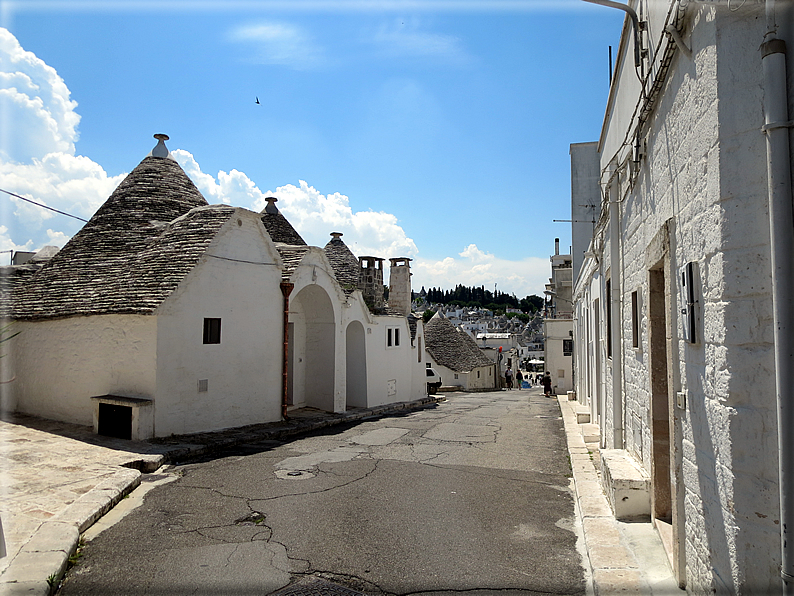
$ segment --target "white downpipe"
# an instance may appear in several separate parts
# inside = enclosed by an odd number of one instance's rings
[[[789,134],[785,41],[776,38],[775,0],[766,0],[768,30],[761,48],[764,79],[764,100],[767,158],[774,324],[776,385],[778,416],[779,468],[781,547],[781,573],[785,594],[794,594],[794,480],[794,264],[791,257],[794,250],[794,214],[792,208],[792,191]]]
[[[610,242],[610,264],[611,294],[608,298],[611,311],[612,367],[613,443],[612,448],[621,450],[624,446],[624,436],[622,392],[622,376],[621,295],[620,238],[620,204],[619,173],[612,171],[608,194],[609,200]]]

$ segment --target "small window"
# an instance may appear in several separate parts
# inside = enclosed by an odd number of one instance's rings
[[[203,339],[203,344],[221,344],[221,318],[204,318]]]
[[[399,328],[387,328],[387,347],[396,347],[400,345],[400,337]]]
[[[573,350],[573,339],[562,339],[563,349],[563,356],[572,356]]]
[[[459,377],[457,373],[454,374],[454,379],[458,379]]]
[[[480,378],[480,373],[482,372],[478,370],[477,373],[477,378]]]

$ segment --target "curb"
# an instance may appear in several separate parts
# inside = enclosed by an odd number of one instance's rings
[[[622,593],[639,594],[652,594],[633,552],[623,544],[617,522],[601,486],[601,482],[590,452],[584,440],[575,409],[576,401],[569,401],[567,396],[557,396],[564,424],[574,483],[576,503],[585,544],[586,564],[589,568],[593,592],[596,596]]]
[[[140,484],[141,471],[125,468],[114,473],[99,485],[82,496],[52,519],[43,522],[11,562],[0,580],[0,594],[7,596],[27,595],[34,596],[50,596],[59,584],[69,565],[69,559],[77,549],[80,534]]]
[[[447,399],[442,396],[429,396],[423,399],[406,402],[400,402],[358,410],[348,413],[334,413],[321,418],[301,420],[291,419],[275,427],[253,428],[247,431],[242,431],[234,436],[220,439],[208,444],[189,444],[190,434],[177,437],[180,443],[170,450],[167,444],[161,444],[165,452],[159,465],[170,463],[181,463],[204,456],[220,452],[226,449],[240,445],[281,439],[346,423],[377,418],[402,412],[421,409],[433,406]]]

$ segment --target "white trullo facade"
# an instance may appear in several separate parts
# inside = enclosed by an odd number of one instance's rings
[[[136,439],[199,432],[279,420],[293,408],[310,407],[332,412],[419,399],[426,395],[423,326],[408,312],[397,312],[384,303],[382,272],[369,269],[384,259],[356,259],[336,232],[324,248],[308,246],[270,200],[262,214],[225,205],[209,205],[160,140],[160,145],[132,171],[85,226],[55,256],[43,263],[3,268],[3,319],[12,321],[18,335],[6,344],[7,356],[3,361],[2,409],[94,426],[99,433]],[[404,270],[398,280],[410,285],[410,274]],[[410,295],[410,286],[397,292]]]
[[[639,29],[626,17],[601,135],[597,147],[601,173],[595,190],[603,199],[590,247],[577,247],[585,255],[574,287],[576,397],[588,405],[601,430],[601,446],[609,457],[629,458],[638,463],[649,488],[645,512],[666,537],[671,563],[679,584],[692,594],[765,594],[782,592],[781,570],[791,580],[794,542],[783,535],[792,528],[790,474],[792,451],[791,359],[792,271],[791,163],[789,153],[792,106],[792,59],[794,19],[790,2],[704,2],[631,0]],[[785,417],[779,419],[777,394]]]

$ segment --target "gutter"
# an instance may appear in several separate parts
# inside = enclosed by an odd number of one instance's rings
[[[789,122],[786,55],[786,41],[777,37],[777,26],[775,22],[775,0],[766,0],[767,30],[761,47],[764,82],[764,109],[765,123],[762,129],[766,137],[768,178],[768,187],[774,328],[774,343],[779,461],[781,571],[784,595],[794,594],[794,545],[790,543],[794,537],[794,307],[794,214],[792,208],[792,188],[789,131],[793,124]]]
[[[294,287],[294,283],[285,282],[281,282],[280,286],[283,297],[283,350],[282,373],[282,419],[285,421],[290,420],[287,413],[288,403],[288,364],[289,342],[289,297]]]
[[[621,292],[620,243],[620,202],[619,175],[616,168],[611,174],[608,190],[610,237],[610,286],[611,294],[608,298],[611,311],[612,396],[613,449],[624,449],[623,401],[622,386],[622,355]]]

